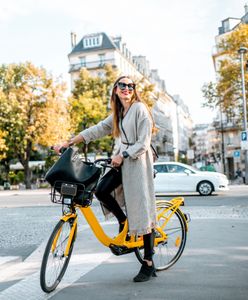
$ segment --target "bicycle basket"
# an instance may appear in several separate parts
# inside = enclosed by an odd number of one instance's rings
[[[84,207],[90,206],[92,202],[93,195],[93,191],[95,187],[96,184],[93,183],[86,188],[84,184],[75,183],[60,181],[56,181],[52,187],[51,188],[51,200],[53,203],[70,205],[74,204],[78,204]]]
[[[56,181],[61,181],[75,183],[84,184],[86,187],[91,184],[97,182],[101,174],[101,169],[90,162],[83,161],[81,156],[78,152],[78,148],[74,147],[70,147],[63,153],[54,165],[50,168],[44,178],[53,186]]]

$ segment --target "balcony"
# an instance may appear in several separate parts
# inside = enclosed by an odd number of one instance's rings
[[[216,130],[221,132],[221,131],[225,132],[226,131],[232,131],[241,130],[242,126],[240,119],[233,119],[229,121],[222,121],[222,125],[220,121],[217,121],[213,122],[213,126],[215,129]]]
[[[70,64],[69,73],[76,72],[80,70],[81,68],[92,69],[97,69],[102,68],[107,64],[109,64],[113,66],[114,67],[116,67],[115,60],[113,59],[107,59],[103,60],[100,60],[88,62],[81,63],[75,64]]]

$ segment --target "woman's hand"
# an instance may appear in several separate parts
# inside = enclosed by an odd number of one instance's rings
[[[53,146],[53,150],[58,154],[61,154],[61,148],[68,148],[69,146],[69,142],[65,141],[67,142],[63,142],[62,144]]]
[[[123,161],[123,157],[120,155],[115,155],[117,156],[113,156],[112,159],[112,164],[114,167],[118,167],[122,165]]]

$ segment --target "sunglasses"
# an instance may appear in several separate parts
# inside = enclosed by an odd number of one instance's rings
[[[135,89],[135,85],[136,84],[132,83],[127,84],[122,82],[118,82],[117,85],[120,89],[121,90],[125,90],[126,88],[127,87],[129,91],[133,91]]]

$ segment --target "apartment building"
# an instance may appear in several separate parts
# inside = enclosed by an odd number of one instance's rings
[[[219,135],[220,138],[215,141],[221,144],[219,147],[215,145],[214,147],[221,149],[222,163],[222,169],[230,179],[234,179],[236,170],[239,168],[244,169],[245,160],[243,151],[241,151],[240,146],[240,134],[242,130],[242,122],[233,114],[235,116],[228,115],[220,111],[216,115],[213,125]],[[220,66],[221,61],[224,59],[229,59],[224,50],[220,47],[220,43],[230,34],[237,29],[240,24],[248,24],[248,6],[245,4],[244,11],[244,15],[240,18],[229,17],[225,19],[221,22],[221,25],[218,29],[218,34],[215,38],[215,44],[212,55],[214,66],[216,73],[216,79],[218,82],[218,73]],[[238,107],[234,109],[238,113]],[[239,153],[239,156],[236,154]]]
[[[174,99],[177,105],[176,110],[178,138],[178,154],[181,159],[187,158],[187,151],[191,148],[190,141],[192,139],[193,131],[193,121],[190,115],[189,110],[187,106],[180,97],[179,95],[173,95],[173,99]]]
[[[121,37],[111,37],[103,32],[83,36],[78,43],[75,32],[71,34],[71,43],[72,49],[68,56],[70,64],[69,72],[71,76],[71,87],[74,88],[74,82],[78,77],[81,68],[85,68],[94,76],[104,76],[103,66],[108,63],[118,70],[120,75],[128,74],[128,75],[138,79],[144,79],[146,83],[151,83],[155,85],[155,89],[154,96],[155,104],[153,108],[153,113],[156,125],[160,130],[154,141],[154,143],[159,153],[167,160],[174,160],[177,156],[179,150],[177,140],[178,134],[177,129],[177,121],[176,117],[177,105],[174,99],[167,93],[165,83],[160,77],[157,69],[152,69],[148,60],[142,55],[133,55]]]

